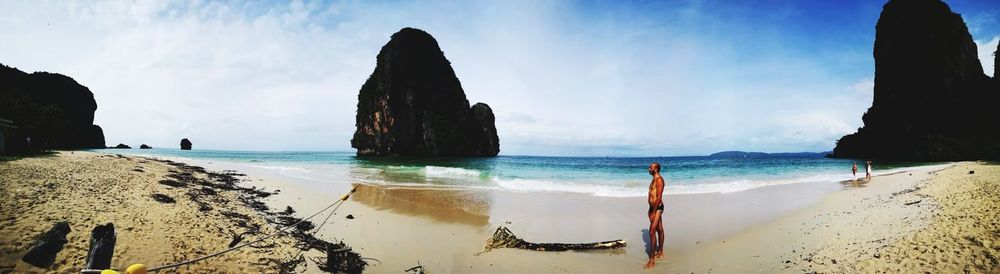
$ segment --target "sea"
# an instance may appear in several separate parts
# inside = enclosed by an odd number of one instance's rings
[[[457,188],[484,189],[517,192],[565,192],[614,197],[645,197],[651,177],[647,170],[650,163],[659,162],[662,166],[662,174],[667,183],[665,194],[731,193],[772,185],[833,183],[864,177],[864,165],[862,160],[824,158],[822,154],[731,156],[633,157],[557,157],[535,156],[503,156],[483,158],[359,157],[350,152],[182,150],[176,149],[99,149],[95,152],[144,156],[184,161],[186,159],[224,163],[229,166],[266,169],[294,179],[334,184],[362,183],[376,186],[422,188]],[[873,164],[875,175],[894,173],[933,163],[877,163]],[[851,172],[852,161],[859,165],[859,174],[855,177]]]

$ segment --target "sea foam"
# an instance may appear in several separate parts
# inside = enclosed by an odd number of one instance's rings
[[[481,171],[468,169],[452,167],[430,166],[426,166],[423,170],[425,175],[429,177],[457,178],[470,177],[480,177]]]

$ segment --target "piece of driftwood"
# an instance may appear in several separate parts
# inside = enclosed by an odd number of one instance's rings
[[[515,236],[508,228],[502,226],[497,229],[492,237],[486,241],[483,251],[478,254],[501,248],[515,248],[540,251],[556,251],[579,250],[597,250],[622,248],[626,247],[626,241],[621,239],[617,240],[589,243],[533,243],[525,241]]]
[[[337,243],[327,243],[325,252],[326,254],[325,262],[318,262],[318,266],[320,270],[333,273],[347,273],[349,274],[362,273],[367,264],[358,253],[353,252],[350,247],[342,242]]]
[[[114,226],[111,222],[104,225],[98,225],[92,230],[90,243],[90,247],[86,261],[85,268],[88,269],[109,269],[111,266],[112,255],[113,255],[116,242],[116,234]]]
[[[403,271],[409,273],[411,272],[414,274],[429,274],[429,272],[418,262],[417,266],[412,267],[408,269],[407,269]]]
[[[71,231],[69,224],[63,220],[54,224],[52,228],[37,238],[37,243],[22,257],[22,261],[36,267],[47,268],[53,264],[56,256],[63,248],[68,241],[65,236]]]

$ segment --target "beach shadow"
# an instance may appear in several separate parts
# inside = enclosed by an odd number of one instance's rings
[[[647,228],[648,229],[643,229],[641,230],[643,242],[644,242],[644,254],[645,252],[647,256],[650,256],[651,248],[651,244],[652,244],[651,240],[649,236],[649,229]]]
[[[477,227],[482,227],[489,224],[489,208],[491,204],[485,192],[479,191],[468,191],[457,189],[406,188],[381,187],[355,183],[357,191],[352,197],[353,200],[377,209],[383,209],[402,214],[423,217],[428,217],[433,220],[445,222],[471,225]]]
[[[852,180],[848,180],[840,181],[840,183],[843,187],[848,188],[862,188],[867,186],[868,180],[864,179],[850,179]]]
[[[57,155],[57,152],[49,150],[42,150],[40,151],[33,151],[16,153],[0,154],[0,162],[12,161],[19,160],[24,158],[43,157],[53,157]]]

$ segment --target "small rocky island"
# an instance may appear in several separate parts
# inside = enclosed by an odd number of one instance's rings
[[[183,138],[180,142],[180,149],[183,150],[191,150],[192,148],[192,143],[187,138]]]
[[[862,117],[864,126],[855,133],[842,137],[833,152],[833,157],[897,160],[937,161],[955,160],[1000,159],[1000,112],[995,108],[1000,99],[1000,68],[992,78],[985,75],[977,55],[977,48],[961,16],[951,11],[948,5],[938,0],[893,0],[885,4],[877,24],[874,48],[875,74],[874,97],[872,105]]]
[[[496,156],[500,150],[494,115],[490,107],[482,102],[471,106],[453,69],[433,37],[426,32],[413,28],[404,28],[393,35],[377,56],[376,68],[362,87],[358,96],[356,128],[351,144],[359,156]]]

